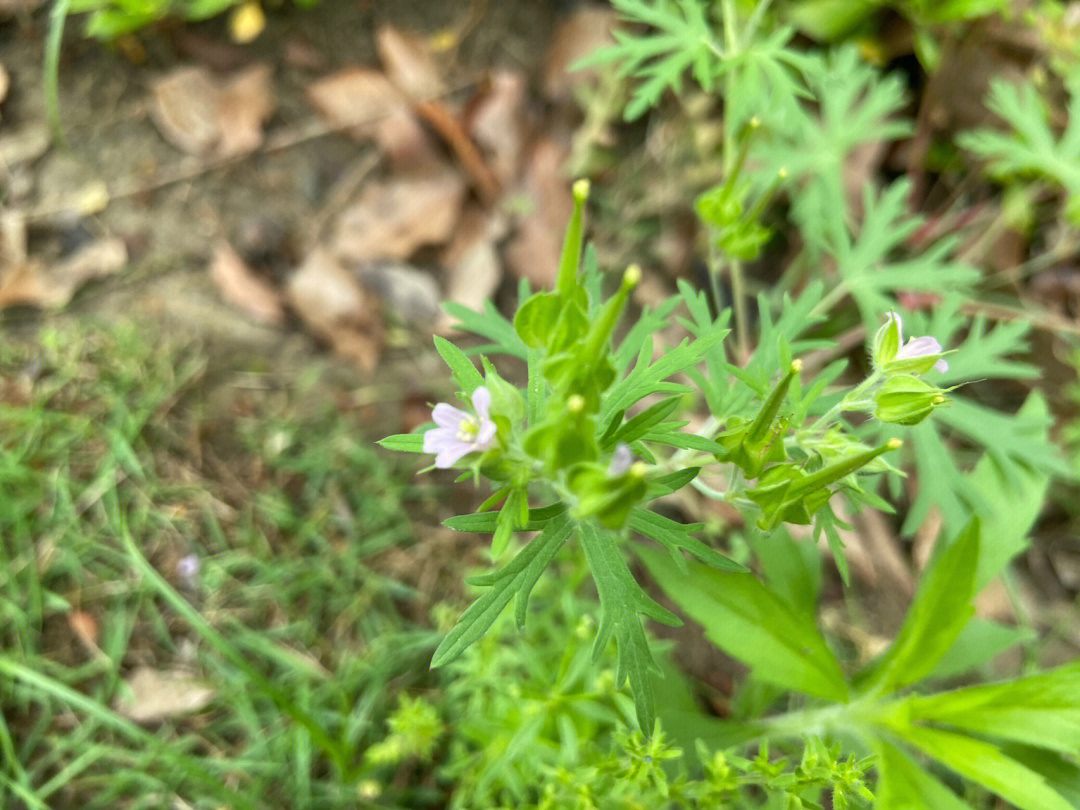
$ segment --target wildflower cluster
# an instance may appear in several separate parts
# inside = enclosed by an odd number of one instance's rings
[[[638,614],[672,625],[680,620],[645,594],[630,573],[622,548],[634,533],[653,539],[684,567],[685,552],[721,572],[745,570],[695,535],[701,526],[680,524],[647,508],[650,501],[690,484],[757,517],[755,524],[765,531],[785,522],[807,524],[829,519],[834,494],[859,494],[858,473],[880,468],[877,458],[902,444],[896,437],[870,447],[848,435],[836,418],[844,411],[865,411],[884,423],[915,424],[944,402],[944,393],[920,377],[944,363],[942,347],[929,336],[903,343],[899,316],[891,313],[873,342],[873,372],[824,415],[813,416],[801,384],[802,361],[791,358],[786,340],[779,343],[787,359],[777,380],[750,384],[751,368],[737,369],[724,357],[725,317],[713,319],[699,293],[687,287],[653,314],[646,310],[618,344],[613,338],[642,274],[638,267],[627,268],[614,292],[605,299],[594,253],[584,249],[583,220],[589,183],[578,181],[554,290],[533,292],[524,287],[512,323],[490,308],[482,314],[457,311],[464,327],[496,341],[486,352],[512,354],[525,361],[529,376],[523,391],[502,378],[487,356],[480,356],[482,372],[455,344],[437,337],[436,347],[449,366],[468,410],[443,402],[433,406],[433,423],[416,434],[390,437],[382,444],[395,449],[434,454],[434,468],[457,468],[491,481],[494,491],[477,513],[447,520],[450,529],[492,534],[492,558],[501,558],[519,532],[538,532],[504,567],[477,581],[490,587],[462,617],[435,652],[434,667],[451,662],[484,633],[509,601],[516,598],[518,622],[525,622],[528,595],[550,561],[572,537],[580,541],[602,603],[593,652],[599,656],[613,637],[618,647],[617,686],[629,679],[643,731],[653,726],[652,677],[656,672]],[[696,381],[707,400],[721,408],[700,433],[687,433],[676,411],[695,390],[674,378]],[[655,360],[652,334],[665,326],[678,303],[685,303],[695,320],[684,322],[693,335]],[[717,393],[734,379],[747,382],[739,397],[726,400]],[[718,490],[697,479],[724,476],[728,486]],[[820,395],[822,383],[809,389]]]

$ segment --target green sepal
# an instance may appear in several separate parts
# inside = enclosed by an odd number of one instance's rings
[[[899,350],[900,346],[900,327],[898,317],[888,317],[886,322],[876,332],[872,342],[871,351],[871,359],[875,368],[883,368],[887,363],[891,362]]]
[[[399,452],[423,453],[424,434],[426,430],[422,432],[391,435],[377,441],[379,445],[387,449]],[[434,427],[430,423],[427,428]]]
[[[481,357],[481,362],[484,369],[484,383],[491,396],[491,412],[493,421],[498,425],[500,416],[507,423],[508,427],[520,425],[525,417],[525,400],[519,388],[505,381],[486,357]]]

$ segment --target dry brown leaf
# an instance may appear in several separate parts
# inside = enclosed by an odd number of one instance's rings
[[[274,104],[271,83],[271,67],[258,62],[226,80],[220,79],[203,66],[181,67],[154,82],[151,87],[152,99],[150,110],[151,117],[164,138],[182,151],[201,156],[228,157],[254,151],[262,142],[262,126],[273,112]]]
[[[527,96],[527,81],[521,73],[509,71],[499,71],[492,77],[485,95],[473,106],[468,123],[468,130],[473,139],[486,154],[488,163],[501,185],[506,186],[512,183],[519,175],[525,142],[525,104]]]
[[[50,145],[50,131],[46,122],[40,121],[25,126],[13,132],[5,132],[0,137],[0,166],[5,173],[22,164],[32,162],[45,153]]]
[[[32,257],[0,268],[0,308],[17,305],[57,308],[64,306],[81,286],[89,280],[114,273],[127,262],[127,251],[124,242],[117,237],[106,237],[87,244],[69,256],[50,265]]]
[[[521,191],[531,202],[531,209],[518,220],[515,234],[507,246],[504,254],[509,267],[516,276],[529,279],[535,286],[550,287],[555,281],[561,249],[561,237],[572,212],[573,202],[569,184],[563,174],[562,168],[567,157],[567,150],[550,139],[543,139],[537,143],[529,157]]]
[[[555,103],[571,101],[574,88],[581,84],[595,81],[598,71],[597,67],[573,72],[569,69],[576,61],[613,42],[612,33],[618,17],[612,9],[583,6],[576,11],[557,28],[545,57],[541,87],[544,97]]]
[[[178,148],[190,154],[201,155],[209,153],[219,138],[218,114],[220,95],[220,88],[209,71],[201,66],[180,67],[151,84],[152,99],[150,114],[153,121],[165,139]]]
[[[386,24],[380,27],[376,35],[376,47],[388,79],[413,100],[427,99],[442,95],[445,90],[443,79],[443,71],[437,63],[426,41],[415,35],[403,32],[391,25]]]
[[[445,269],[445,298],[475,310],[480,310],[484,302],[494,294],[502,280],[503,269],[495,244],[505,235],[508,225],[506,216],[500,210],[484,211],[474,205],[466,210],[452,242],[442,254],[442,264]],[[437,331],[444,332],[451,328],[451,319],[444,315],[436,327]]]
[[[338,221],[333,244],[335,253],[351,262],[362,264],[382,259],[405,260],[420,246],[443,243],[450,237],[458,221],[466,190],[464,181],[454,168],[443,165],[431,171],[396,175],[384,181],[372,183],[365,187],[358,201],[344,211]]]
[[[355,361],[366,370],[374,369],[381,351],[383,326],[376,302],[361,287],[354,276],[350,273],[326,250],[318,247],[290,277],[287,288],[287,297],[291,306],[314,334],[329,343],[338,354]]]
[[[0,20],[5,20],[13,17],[26,15],[33,11],[44,4],[44,0],[0,0]]]
[[[254,272],[228,242],[222,240],[215,248],[210,261],[209,270],[211,278],[225,299],[259,322],[278,325],[284,322],[284,303],[282,293]]]
[[[241,71],[226,84],[219,102],[218,119],[219,133],[216,154],[221,157],[246,154],[259,148],[263,140],[263,126],[273,113],[275,106],[271,81],[272,69],[267,63],[257,63]]]
[[[67,615],[69,627],[83,646],[90,650],[96,650],[99,636],[99,627],[96,619],[91,613],[81,610],[74,610]]]
[[[368,68],[352,67],[315,81],[307,87],[307,99],[332,125],[348,128],[355,137],[363,141],[373,140],[395,165],[402,167],[429,162],[435,154],[432,142],[412,112],[410,100],[380,72]]]
[[[117,699],[114,707],[123,716],[135,722],[150,724],[199,711],[208,705],[215,695],[214,689],[180,669],[166,670],[156,670],[150,667],[138,667],[124,680],[131,694]]]
[[[414,329],[430,331],[439,317],[442,295],[438,284],[429,271],[402,262],[381,262],[358,271],[358,276],[363,286],[377,295],[381,300],[384,310],[401,322]]]

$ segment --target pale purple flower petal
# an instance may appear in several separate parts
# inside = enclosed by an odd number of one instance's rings
[[[491,395],[489,390],[484,386],[480,386],[474,392],[472,398],[473,406],[481,420],[489,420],[489,414],[491,402]]]
[[[457,408],[446,403],[437,403],[433,409],[432,416],[433,420],[439,427],[451,429],[456,432],[462,421],[469,418],[469,414]]]
[[[907,359],[926,356],[930,355],[941,354],[943,350],[937,339],[931,336],[923,336],[910,339],[907,344],[898,349],[895,359]]]
[[[449,468],[469,453],[486,450],[495,442],[496,427],[489,415],[491,400],[490,392],[482,385],[474,392],[472,400],[478,416],[472,415],[446,403],[439,403],[434,406],[432,416],[437,426],[424,434],[423,452],[436,454],[434,466],[438,468]]]
[[[899,347],[892,361],[897,361],[942,354],[944,350],[938,340],[931,336],[923,336],[910,339],[905,346],[903,342],[902,321],[900,315],[894,312],[888,312],[886,318],[896,322]],[[936,371],[943,372],[948,371],[949,365],[944,359],[940,359],[932,366]]]
[[[612,455],[608,472],[610,476],[614,477],[621,476],[629,470],[634,461],[634,457],[631,448],[626,443],[619,443]]]

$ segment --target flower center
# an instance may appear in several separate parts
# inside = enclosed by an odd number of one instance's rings
[[[457,439],[464,442],[471,442],[475,441],[478,435],[480,426],[478,420],[474,417],[467,417],[460,422],[457,433]]]

